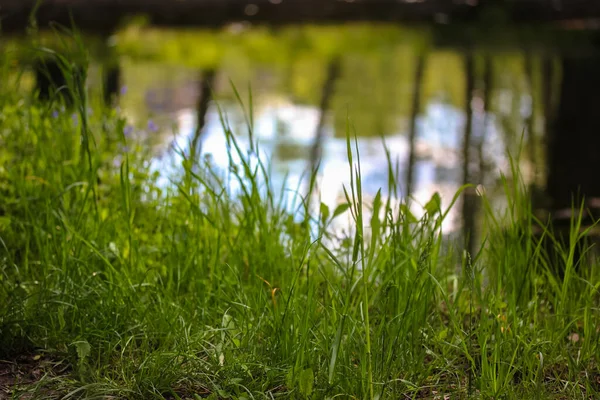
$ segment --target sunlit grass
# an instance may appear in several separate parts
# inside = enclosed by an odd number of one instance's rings
[[[183,157],[180,176],[173,177],[171,186],[158,185],[158,175],[149,170],[147,154],[125,134],[126,122],[113,110],[88,110],[81,90],[72,111],[26,99],[10,90],[0,95],[0,359],[10,361],[14,380],[9,389],[15,399],[27,392],[38,398],[269,398],[519,398],[594,398],[599,391],[598,267],[594,261],[575,269],[574,243],[557,251],[565,267],[564,280],[552,273],[554,260],[531,235],[534,220],[515,165],[505,187],[509,207],[503,216],[492,210],[485,198],[485,240],[478,254],[464,254],[458,245],[448,242],[440,226],[456,200],[434,197],[424,207],[424,216],[418,220],[399,200],[378,193],[370,202],[362,195],[359,151],[349,129],[347,133],[348,167],[352,172],[351,186],[345,188],[345,203],[333,210],[297,201],[298,216],[289,213],[280,198],[281,188],[271,186],[267,166],[238,146],[235,135],[222,114],[223,127],[228,139],[231,169],[220,172],[204,162]],[[331,228],[332,219],[351,217],[354,229],[344,237]],[[389,194],[398,181],[390,162]],[[244,100],[250,126],[252,103]],[[241,189],[233,193],[227,189],[233,180]]]

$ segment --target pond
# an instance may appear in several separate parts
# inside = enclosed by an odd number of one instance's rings
[[[122,79],[119,106],[135,127],[144,128],[150,120],[152,125],[145,138],[154,150],[153,168],[162,172],[165,183],[177,162],[173,148],[187,149],[195,136],[197,121],[197,106],[204,77],[212,73],[212,96],[198,140],[202,156],[224,171],[228,168],[227,142],[218,109],[225,116],[243,151],[250,150],[247,111],[252,108],[253,137],[259,144],[258,157],[271,168],[271,184],[276,191],[283,185],[288,193],[288,208],[297,203],[294,194],[303,194],[315,145],[321,154],[318,185],[320,201],[332,207],[343,200],[343,186],[350,183],[346,136],[357,137],[364,194],[367,201],[381,188],[387,197],[389,188],[388,157],[396,167],[397,197],[406,199],[409,162],[411,125],[415,126],[413,178],[410,196],[415,214],[437,192],[446,206],[463,183],[472,183],[502,204],[500,175],[508,172],[509,156],[520,152],[520,170],[526,182],[537,182],[542,174],[544,117],[539,98],[539,60],[533,53],[475,51],[471,53],[472,66],[469,73],[465,67],[467,55],[462,51],[432,47],[422,31],[380,25],[303,26],[281,29],[251,28],[236,24],[222,31],[173,31],[134,27],[126,28],[111,38],[111,49],[101,52],[90,80],[98,86],[100,66],[118,63]],[[461,227],[460,207],[456,207],[446,220],[445,231],[454,231]],[[465,147],[467,103],[472,113],[469,146]],[[338,71],[332,76],[331,72],[334,62]],[[465,169],[465,152],[470,159]]]

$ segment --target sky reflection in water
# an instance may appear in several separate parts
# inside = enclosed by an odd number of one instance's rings
[[[276,193],[281,193],[281,188],[285,183],[286,194],[285,205],[290,212],[294,212],[299,202],[296,193],[305,191],[309,156],[320,111],[314,107],[279,102],[264,105],[256,110],[254,135],[259,144],[258,158],[271,170],[271,184]],[[443,206],[447,206],[460,186],[461,168],[460,156],[464,118],[460,111],[447,104],[431,102],[418,122],[417,161],[415,171],[415,190],[413,197],[412,209],[418,216],[422,211],[422,207],[436,191],[442,196]],[[344,199],[341,185],[350,185],[350,178],[345,137],[334,137],[333,127],[328,123],[323,141],[322,160],[318,183],[320,200],[332,209]],[[388,196],[388,166],[381,137],[359,137],[357,141],[359,146],[364,198],[368,202],[381,187],[383,196]],[[229,167],[227,140],[216,107],[211,107],[201,141],[201,157],[210,159],[215,168],[225,174]],[[408,139],[406,134],[399,131],[384,138],[393,161],[399,161],[399,173],[397,181],[401,197],[405,189],[406,164],[408,157]],[[191,108],[177,112],[178,132],[172,145],[186,150],[195,130],[195,112]],[[249,154],[250,146],[247,129],[239,112],[235,107],[226,108],[224,112],[243,154]],[[486,150],[495,165],[504,165],[502,142],[495,129],[491,129],[487,135]],[[153,161],[153,168],[161,171],[164,182],[168,182],[168,175],[177,171],[176,166],[181,160],[174,151]],[[448,233],[457,227],[457,209],[453,209],[442,227]],[[239,183],[228,179],[227,184],[231,193],[239,193]],[[234,164],[240,165],[239,157],[233,156]],[[338,222],[340,229],[350,221]]]

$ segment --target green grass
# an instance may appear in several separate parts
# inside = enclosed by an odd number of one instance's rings
[[[346,203],[333,210],[297,201],[297,216],[286,212],[277,189],[270,186],[268,166],[255,162],[236,146],[235,135],[227,129],[231,157],[242,158],[242,164],[222,174],[202,162],[182,161],[181,173],[168,188],[157,184],[158,176],[148,169],[148,154],[123,134],[126,122],[112,111],[97,108],[90,114],[81,90],[73,111],[54,113],[54,106],[35,102],[13,89],[0,94],[0,360],[1,396],[44,398],[215,399],[267,399],[540,398],[596,398],[600,391],[598,265],[591,261],[575,269],[574,240],[551,257],[531,236],[534,220],[520,179],[504,180],[509,206],[503,215],[486,207],[484,244],[478,254],[466,255],[443,235],[441,224],[453,203],[444,204],[434,195],[421,220],[380,192],[369,202],[361,192],[360,155],[349,132],[347,146],[353,184],[346,188]],[[342,238],[330,228],[331,220],[351,216],[356,230]],[[557,255],[563,258],[565,278],[559,279],[551,272]],[[225,190],[228,181],[238,181],[242,189],[236,196]],[[396,179],[391,161],[388,192],[394,193]]]

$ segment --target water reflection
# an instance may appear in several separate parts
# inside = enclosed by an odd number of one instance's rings
[[[295,212],[299,202],[297,195],[305,195],[307,172],[310,168],[309,157],[319,119],[320,111],[315,107],[294,104],[288,100],[265,100],[256,110],[254,134],[258,144],[258,159],[270,167],[272,188],[278,193],[284,185],[288,196],[284,203],[290,212]],[[438,101],[432,101],[417,121],[418,137],[416,145],[417,161],[415,167],[415,181],[413,211],[419,216],[422,207],[435,192],[439,192],[446,205],[460,187],[461,162],[460,153],[464,120],[462,112],[451,105]],[[381,189],[384,196],[389,196],[389,183],[388,162],[384,148],[384,140],[393,161],[398,163],[397,182],[400,199],[406,190],[405,176],[408,159],[408,140],[401,123],[397,130],[383,139],[378,137],[357,137],[362,174],[364,195],[367,202]],[[325,127],[322,148],[322,158],[318,179],[319,199],[332,209],[344,200],[342,186],[350,186],[350,178],[346,139],[336,134],[330,117]],[[213,103],[209,110],[204,130],[201,137],[201,157],[210,159],[215,168],[224,173],[228,170],[230,162],[227,141],[217,108]],[[174,146],[187,151],[196,127],[196,111],[189,108],[179,111],[176,115],[178,129],[174,141]],[[221,105],[223,114],[228,120],[243,154],[249,153],[251,148],[246,125],[238,107],[234,105]],[[493,128],[487,135],[489,142],[489,157],[487,161],[499,166],[506,162],[503,156],[503,140]],[[181,161],[175,152],[154,161],[154,168],[161,171],[165,177],[178,171],[167,165],[177,165]],[[443,228],[447,232],[457,229],[460,221],[457,209],[452,209]],[[233,194],[240,190],[238,181],[228,180],[229,189]],[[239,157],[233,156],[234,164],[241,165]]]
[[[320,150],[322,158],[318,182],[322,201],[331,207],[343,199],[341,187],[350,183],[346,144],[346,129],[348,116],[360,150],[364,192],[366,200],[380,189],[388,196],[388,167],[382,136],[397,167],[398,198],[404,198],[406,193],[412,127],[415,126],[413,178],[411,193],[415,214],[437,191],[441,194],[444,205],[448,204],[467,176],[469,183],[484,185],[492,199],[498,186],[499,171],[508,171],[507,152],[515,153],[521,139],[525,126],[540,133],[543,103],[532,99],[535,91],[521,52],[503,53],[500,57],[491,53],[473,52],[471,69],[465,68],[465,56],[461,51],[435,49],[427,46],[419,34],[410,35],[396,27],[298,27],[276,32],[251,29],[242,35],[214,32],[126,32],[120,37],[122,54],[135,54],[123,60],[124,82],[130,89],[120,104],[139,122],[148,119],[148,109],[153,118],[175,119],[175,134],[159,140],[160,154],[164,154],[171,141],[185,152],[196,133],[196,123],[204,79],[208,70],[212,72],[215,102],[211,102],[198,141],[202,157],[210,157],[212,163],[223,172],[228,168],[227,142],[215,104],[219,104],[244,153],[250,150],[247,122],[236,101],[237,92],[248,108],[252,88],[254,138],[259,142],[259,159],[270,166],[272,187],[277,191],[285,183],[289,197],[285,205],[299,204],[292,192],[306,193],[306,183],[301,183],[315,158],[315,137],[321,137]],[[447,231],[459,228],[462,224],[459,205],[451,211],[444,227]],[[176,171],[165,166],[177,157],[169,154],[154,161],[155,168],[167,175]],[[467,104],[472,114],[469,151],[465,151],[465,110]],[[463,168],[465,154],[469,154],[468,175]],[[534,132],[525,137],[533,143]],[[238,190],[232,182],[231,192]]]

